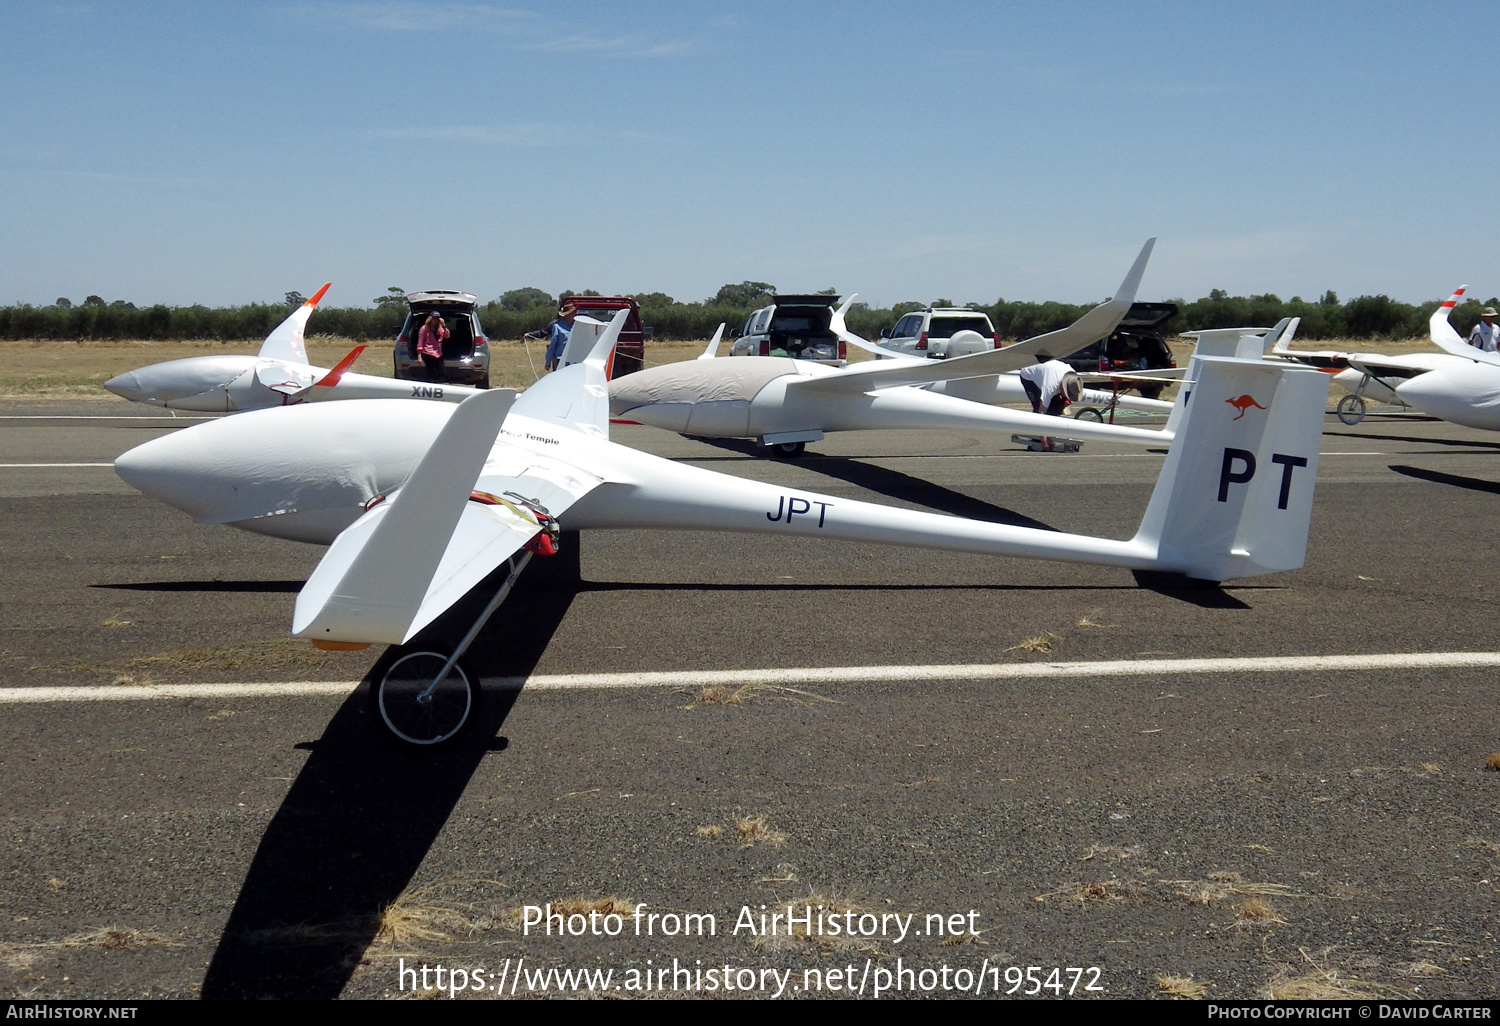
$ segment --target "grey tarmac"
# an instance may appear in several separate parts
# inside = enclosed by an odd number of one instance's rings
[[[1151,997],[1189,977],[1215,998],[1253,997],[1319,975],[1385,995],[1495,998],[1500,877],[1500,774],[1484,767],[1500,740],[1493,669],[1439,666],[1394,670],[820,682],[705,693],[693,685],[626,690],[502,688],[499,678],[641,671],[1497,651],[1494,513],[1500,490],[1500,436],[1409,417],[1372,417],[1355,429],[1328,418],[1307,568],[1214,590],[1110,570],[766,537],[598,531],[531,569],[469,659],[489,686],[478,727],[447,752],[402,751],[375,732],[362,688],[332,696],[5,705],[0,763],[0,994],[37,997],[399,997],[402,966],[650,969],[668,964],[786,970],[857,968],[1097,967],[1104,996]],[[287,637],[293,598],[322,550],[194,523],[128,489],[105,467],[8,465],[99,463],[177,424],[121,402],[0,403],[0,488],[5,560],[0,688],[360,680],[381,653],[318,653]],[[1004,439],[953,432],[832,435],[800,461],[757,460],[750,448],[621,425],[615,439],[700,466],[841,496],[1124,538],[1134,531],[1162,456],[1090,444],[1078,456],[1026,454]],[[877,914],[975,914],[977,936],[753,938],[728,932],[742,910],[823,902]],[[521,908],[577,899],[585,907],[715,915],[717,936],[523,936]],[[462,609],[434,633],[463,630]]]

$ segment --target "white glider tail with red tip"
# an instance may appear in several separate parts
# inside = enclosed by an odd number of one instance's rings
[[[1431,316],[1429,323],[1430,338],[1435,345],[1452,355],[1494,366],[1500,366],[1500,353],[1488,352],[1471,345],[1459,335],[1450,322],[1450,314],[1468,288],[1464,285],[1457,289]]]

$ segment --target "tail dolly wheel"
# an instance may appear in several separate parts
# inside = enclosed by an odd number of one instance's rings
[[[1337,406],[1337,416],[1342,423],[1349,426],[1355,426],[1363,420],[1366,414],[1366,405],[1363,395],[1364,391],[1370,380],[1370,376],[1367,372],[1362,378],[1355,391],[1341,398]]]
[[[371,691],[372,703],[380,722],[398,741],[425,747],[442,744],[460,735],[479,706],[480,692],[477,679],[459,660],[510,593],[519,576],[534,555],[553,556],[558,550],[559,530],[556,520],[538,503],[510,492],[507,499],[476,492],[470,500],[489,505],[504,505],[541,528],[508,562],[511,572],[451,654],[428,651],[411,652],[399,657],[386,671]]]

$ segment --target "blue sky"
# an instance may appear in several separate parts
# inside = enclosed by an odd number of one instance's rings
[[[687,302],[747,278],[793,292],[835,287],[883,306],[902,300],[1097,299],[1111,293],[1145,237],[1161,236],[1141,298],[1200,297],[1213,288],[1283,296],[1386,294],[1407,301],[1441,297],[1462,281],[1483,297],[1500,293],[1494,9],[1476,4],[1313,3],[615,3],[10,4],[6,13],[7,60],[0,65],[0,303],[50,303],[58,296],[219,305],[270,300],[332,280],[329,305],[364,305],[388,286],[458,288],[490,300],[511,287],[665,292]]]

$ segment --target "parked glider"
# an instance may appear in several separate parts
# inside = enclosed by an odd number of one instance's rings
[[[1075,374],[1079,390],[1077,418],[1084,410],[1111,409],[1126,409],[1138,412],[1166,415],[1171,412],[1172,402],[1121,393],[1117,389],[1133,387],[1143,382],[1154,383],[1179,380],[1185,371],[1176,367],[1162,370]],[[938,381],[920,387],[934,393],[991,405],[1013,405],[1030,403],[1016,370],[1002,374]],[[846,343],[872,353],[881,361],[899,360],[918,366],[926,365],[931,357],[917,357],[867,340],[848,329],[845,315],[856,296],[852,296],[835,312],[832,328]],[[983,336],[971,331],[960,331],[953,336],[953,341],[960,341],[965,334],[972,335],[975,344],[987,344]],[[1051,352],[1053,356],[1062,360],[1078,349]],[[1108,392],[1103,389],[1111,385],[1116,386]],[[1094,343],[1086,342],[1079,349]]]
[[[1383,354],[1294,350],[1288,345],[1298,323],[1294,318],[1269,350],[1271,355],[1300,362],[1333,373],[1333,381],[1351,392],[1340,400],[1337,409],[1340,420],[1349,425],[1359,424],[1366,412],[1365,397],[1406,406],[1422,413],[1464,426],[1500,431],[1500,357],[1469,346],[1452,327],[1448,317],[1468,287],[1463,285],[1435,310],[1429,321],[1430,338],[1443,352],[1426,352],[1391,356]]]
[[[1310,369],[1254,359],[1202,356],[1193,361],[1178,433],[1136,534],[1127,541],[1097,538],[900,509],[729,476],[650,455],[610,442],[605,366],[624,319],[618,315],[585,362],[551,374],[520,396],[508,389],[480,393],[459,405],[381,401],[305,405],[210,421],[145,443],[116,460],[118,474],[137,489],[190,513],[196,520],[331,545],[297,598],[292,632],[326,647],[406,643],[498,567],[510,563],[506,582],[454,652],[401,654],[371,692],[386,728],[407,741],[432,744],[457,734],[478,695],[476,682],[456,663],[534,552],[555,552],[558,527],[745,532],[878,543],[1172,572],[1217,581],[1293,569],[1303,563],[1321,436],[1326,377]],[[1230,402],[1245,395],[1256,401],[1238,418]]]
[[[995,376],[1035,363],[1038,354],[1066,355],[1109,335],[1131,306],[1155,240],[1147,241],[1114,297],[1065,328],[1006,347],[939,361],[907,357],[838,368],[783,357],[753,356],[687,361],[649,368],[609,383],[611,416],[696,436],[756,439],[779,454],[794,456],[829,432],[897,428],[951,428],[1043,435],[1062,433],[1058,418],[977,403],[940,392],[934,383],[958,392],[970,378],[979,380],[974,390],[995,389]],[[1071,421],[1065,431],[1073,437],[1160,445],[1171,441],[1174,423],[1162,431]],[[843,307],[834,316],[835,330],[842,329]],[[718,335],[703,356],[716,352]]]
[[[131,370],[106,381],[102,387],[126,399],[186,411],[230,413],[316,401],[381,398],[413,398],[459,402],[476,393],[476,389],[443,383],[431,384],[349,372],[365,346],[357,346],[331,369],[309,365],[304,342],[304,329],[318,302],[332,285],[327,283],[268,335],[256,356],[228,355],[192,357]]]

